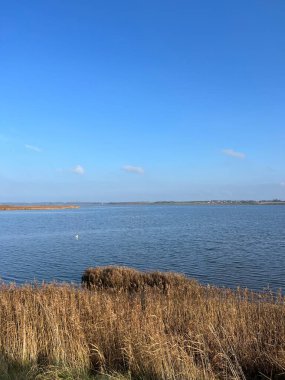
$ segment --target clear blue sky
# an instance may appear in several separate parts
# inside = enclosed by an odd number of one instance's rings
[[[285,0],[196,1],[76,0],[14,1],[1,1],[0,20],[0,202],[67,201],[103,201],[229,199],[285,199]]]

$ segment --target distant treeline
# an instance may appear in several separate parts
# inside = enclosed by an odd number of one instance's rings
[[[273,200],[258,200],[260,201],[252,200],[213,200],[207,201],[203,200],[199,201],[165,201],[145,202],[141,201],[133,202],[84,202],[78,203],[84,205],[99,205],[103,206],[114,205],[168,205],[285,205],[285,201],[275,199]]]

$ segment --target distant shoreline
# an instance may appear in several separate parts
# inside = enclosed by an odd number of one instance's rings
[[[241,206],[250,205],[257,206],[280,205],[285,205],[285,201],[281,200],[261,200],[257,201],[251,200],[216,200],[206,201],[201,200],[201,201],[145,201],[105,202],[77,202],[74,204],[60,204],[60,202],[55,204],[51,203],[45,204],[38,203],[32,204],[24,203],[19,205],[15,204],[0,204],[0,211],[32,210],[50,210],[77,209],[81,207],[92,206]]]
[[[78,202],[79,205],[86,206],[177,206],[182,205],[180,206],[203,205],[207,206],[220,205],[229,205],[233,206],[244,205],[285,205],[285,201],[279,200],[259,200],[261,201],[247,200],[242,201],[236,200],[216,200],[206,201],[200,200],[202,201],[156,201],[150,202],[145,201],[119,202]]]
[[[81,207],[77,205],[0,205],[0,211],[8,211],[27,210],[51,210],[70,209],[76,209]]]
[[[128,205],[166,205],[223,205],[285,205],[285,201],[279,201],[281,200],[275,201],[266,200],[258,201],[240,201],[218,200],[214,200],[210,201],[166,201],[144,202],[89,202],[82,202],[81,205],[100,205],[104,206],[113,205],[121,206]]]

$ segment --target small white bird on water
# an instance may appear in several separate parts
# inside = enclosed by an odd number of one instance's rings
[[[75,236],[76,241],[77,240],[79,240],[79,235],[77,233]]]

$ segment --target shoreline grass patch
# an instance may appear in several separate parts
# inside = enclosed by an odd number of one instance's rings
[[[242,289],[234,290],[203,286],[183,276],[169,273],[152,274],[142,273],[126,268],[112,268],[89,269],[83,276],[93,274],[91,286],[80,286],[55,284],[15,286],[2,284],[0,288],[0,343],[1,369],[13,366],[28,366],[43,372],[35,372],[39,376],[56,369],[65,369],[72,380],[105,374],[117,374],[130,379],[211,379],[281,379],[285,371],[285,298],[280,294],[250,292]]]

